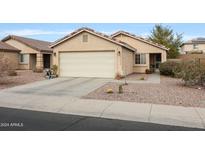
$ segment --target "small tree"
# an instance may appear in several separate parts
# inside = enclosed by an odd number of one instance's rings
[[[179,69],[180,67],[179,68],[180,62],[174,61],[167,61],[162,63],[161,63],[159,68],[161,76],[162,75],[174,77],[178,77],[176,75],[176,73],[180,71]]]
[[[179,54],[179,49],[182,43],[182,34],[175,34],[172,29],[166,26],[167,27],[157,24],[159,25],[155,25],[155,26],[151,32],[151,36],[150,34],[149,39],[150,40],[156,43],[161,44],[170,49],[169,50],[167,53],[167,58],[176,58]]]

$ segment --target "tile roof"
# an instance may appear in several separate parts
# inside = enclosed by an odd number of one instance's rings
[[[169,49],[162,45],[151,41],[142,37],[138,36],[137,36],[134,34],[124,31],[119,31],[111,35],[112,39],[113,38],[118,35],[123,34],[131,37],[138,40],[146,43],[151,45],[165,50],[169,50]]]
[[[10,45],[8,45],[8,44],[1,41],[0,42],[0,50],[13,51],[14,51],[20,52],[20,50]]]
[[[84,31],[88,32],[103,38],[116,44],[120,45],[133,51],[136,51],[136,49],[128,44],[122,41],[120,41],[111,37],[112,36],[107,35],[103,33],[97,32],[95,30],[85,27],[81,27],[83,28],[78,29],[75,31],[69,34],[64,37],[59,39],[50,45],[51,49],[52,48],[57,45],[63,42],[76,35]]]
[[[10,35],[1,40],[4,42],[10,39],[13,39],[22,43],[36,50],[41,51],[45,51],[52,52],[52,50],[53,49],[49,48],[49,46],[51,42],[50,42],[39,40],[28,38],[18,36],[12,35]]]

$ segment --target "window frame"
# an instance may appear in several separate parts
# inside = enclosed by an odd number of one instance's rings
[[[29,64],[29,54],[26,54],[20,53],[19,58],[20,56],[19,61],[19,63],[22,64]],[[23,58],[23,62],[22,60]],[[26,60],[26,58],[27,58],[27,59]]]
[[[146,57],[146,53],[135,53],[134,60],[134,65],[146,65],[147,64],[146,60],[147,62]],[[139,56],[139,60],[138,58],[139,63],[137,63],[137,57],[135,56]]]
[[[198,44],[193,44],[193,49],[198,49]]]

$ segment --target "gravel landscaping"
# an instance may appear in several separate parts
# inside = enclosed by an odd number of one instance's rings
[[[123,86],[123,91],[125,91],[121,94],[118,93],[118,83],[108,83],[102,87],[90,93],[86,96],[83,98],[93,99],[114,100],[133,102],[140,103],[154,103],[158,104],[175,105],[179,105],[187,107],[189,106],[196,107],[205,107],[205,89],[199,89],[191,87],[185,87],[180,79],[176,79],[168,77],[162,76],[161,77],[161,83],[159,84],[150,84],[145,83],[137,84],[130,84]],[[111,88],[115,92],[112,94],[108,94],[107,95],[106,90]]]
[[[17,72],[17,76],[9,76],[1,77],[0,80],[0,90],[3,89],[12,87],[20,85],[29,83],[37,81],[44,80],[45,78],[43,77],[43,73],[34,73],[33,71],[29,70],[17,70],[19,71],[15,71]]]

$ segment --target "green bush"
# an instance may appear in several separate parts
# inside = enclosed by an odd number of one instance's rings
[[[160,69],[160,74],[163,75],[174,77],[175,77],[175,70],[180,68],[180,62],[172,61],[167,61],[165,62],[160,64],[159,71]]]
[[[190,86],[197,85],[204,85],[205,83],[205,66],[196,61],[190,61],[186,62],[183,62],[181,65],[181,71],[178,72],[178,77],[182,78],[182,80],[186,83],[184,84]]]
[[[54,76],[55,75],[57,75],[58,67],[57,65],[53,65],[52,68]]]

